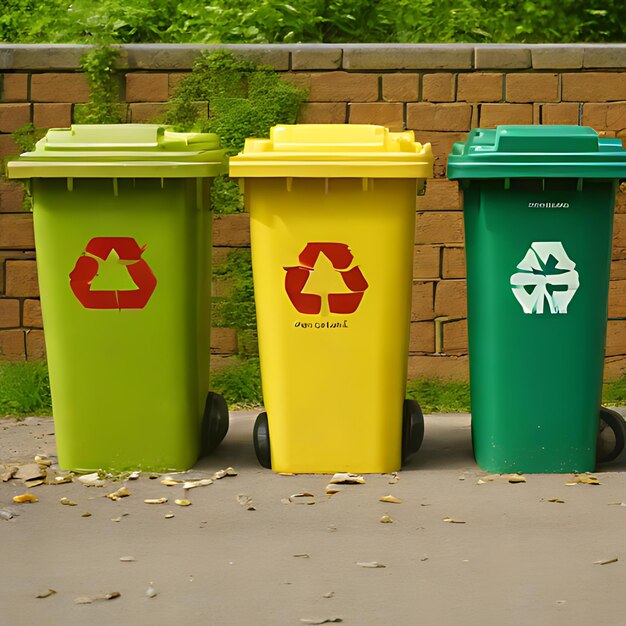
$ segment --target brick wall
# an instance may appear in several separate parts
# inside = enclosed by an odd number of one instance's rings
[[[426,195],[417,199],[417,215],[409,376],[468,377],[467,336],[462,213],[457,185],[445,179],[446,157],[455,141],[462,140],[471,128],[510,124],[585,124],[608,136],[626,136],[626,45],[338,45],[250,46],[226,46],[242,56],[270,65],[290,80],[307,87],[310,94],[299,121],[311,123],[380,123],[394,130],[413,129],[419,141],[432,143],[435,156],[435,179],[429,182]],[[30,120],[38,127],[68,126],[75,106],[88,98],[87,82],[77,69],[84,46],[14,46],[0,44],[0,158],[18,152],[9,134]],[[0,358],[16,360],[43,358],[45,349],[39,306],[31,217],[21,212],[21,190],[9,183],[0,183]],[[120,93],[130,122],[148,122],[163,112],[165,103],[200,51],[218,46],[180,46],[136,45],[121,47]],[[614,379],[626,373],[626,193],[618,196],[611,279],[605,377]],[[214,261],[222,260],[231,248],[249,246],[247,215],[216,217],[214,231]],[[238,348],[234,331],[215,328],[212,339],[213,365],[217,367],[228,361]]]

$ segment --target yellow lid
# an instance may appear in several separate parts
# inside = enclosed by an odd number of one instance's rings
[[[364,177],[371,178],[428,178],[433,176],[433,159],[431,145],[415,142],[413,131],[391,132],[383,126],[368,125],[303,124],[275,126],[270,130],[270,139],[247,139],[242,153],[230,159],[230,177],[293,177],[326,178]]]

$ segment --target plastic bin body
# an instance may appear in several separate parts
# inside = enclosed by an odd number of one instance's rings
[[[474,170],[463,170],[464,158],[471,162],[458,143],[448,176],[461,179],[464,193],[473,446],[476,460],[482,468],[492,472],[581,472],[594,470],[603,373],[614,200],[616,171],[596,169],[585,161],[587,146],[558,154],[559,140],[591,129],[524,127],[509,131],[524,136],[545,134],[551,149],[546,154],[536,147],[528,163],[511,148],[511,162],[499,163],[497,154],[483,172],[480,162]],[[617,164],[622,157],[611,142],[604,153],[595,136],[597,160]],[[478,131],[497,147],[496,131]],[[516,157],[524,174],[515,170]]]
[[[46,177],[46,163],[36,163],[32,182],[35,233],[42,312],[44,322],[59,463],[64,469],[87,471],[101,468],[116,471],[135,469],[159,471],[190,468],[200,453],[200,429],[208,391],[210,336],[210,274],[211,218],[209,203],[210,173],[216,174],[221,166],[221,152],[207,153],[207,172],[192,171],[186,178],[184,161],[169,168],[164,164],[143,164],[144,169],[125,179],[122,160],[114,177],[89,178],[90,170],[98,173],[96,164],[84,164],[84,178]],[[119,132],[132,133],[132,129],[124,128]],[[97,268],[96,275],[89,279],[93,268]]]
[[[370,166],[369,162],[345,164],[350,158],[345,144],[362,141],[373,132],[378,141],[386,130],[379,127],[303,126],[292,128],[282,151],[306,151],[310,167],[287,153],[287,160],[245,171],[245,154],[231,160],[231,174],[245,177],[245,201],[250,213],[252,258],[264,401],[269,421],[272,469],[278,472],[310,473],[355,472],[390,472],[400,468],[402,416],[406,379],[410,321],[417,178],[432,171],[431,147],[413,149],[412,158],[426,164],[393,178],[393,155],[377,154],[377,158],[390,160],[388,172]],[[273,132],[273,151],[280,160],[282,144]],[[303,147],[293,147],[300,139],[309,142]],[[327,164],[333,157],[341,163]]]

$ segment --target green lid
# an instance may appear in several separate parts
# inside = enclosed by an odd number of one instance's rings
[[[529,177],[548,178],[601,178],[605,179],[626,177],[626,154],[620,139],[600,138],[594,129],[587,127],[560,125],[520,125],[516,126],[499,126],[495,129],[473,129],[465,142],[456,142],[448,159],[447,175],[449,179],[472,179]]]
[[[19,159],[8,163],[9,178],[31,178],[35,177],[56,178],[62,177],[83,178],[153,178],[210,177],[227,172],[227,163],[217,135],[204,133],[180,133],[171,131],[162,125],[121,124],[117,125],[74,125],[68,129],[52,129],[37,143],[34,151],[22,154]]]

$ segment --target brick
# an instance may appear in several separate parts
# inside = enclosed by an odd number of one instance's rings
[[[611,280],[609,284],[608,314],[610,318],[626,317],[626,280]]]
[[[453,102],[455,98],[455,75],[450,73],[437,73],[435,74],[424,74],[422,81],[422,100],[432,102]]]
[[[609,320],[607,327],[606,350],[605,355],[609,356],[626,355],[626,320]]]
[[[503,74],[499,73],[482,73],[473,73],[459,74],[457,81],[457,101],[482,102],[500,102],[503,98]]]
[[[437,284],[435,292],[435,313],[437,316],[458,317],[462,318],[467,316],[466,297],[466,285],[465,280],[442,280]]]
[[[300,108],[298,122],[306,124],[329,124],[334,123],[341,124],[345,123],[346,119],[347,104],[342,102],[331,102],[327,103],[306,103]]]
[[[372,102],[378,100],[378,76],[374,74],[368,74],[340,72],[325,72],[310,74],[310,87],[308,101],[329,102]]]
[[[597,45],[584,47],[583,68],[626,68],[626,63],[625,48],[623,44],[611,44]]]
[[[416,214],[416,236],[415,241],[417,244],[456,243],[462,243],[464,238],[463,221],[463,215],[461,211],[455,212],[450,211],[444,212],[438,212],[430,211]]]
[[[31,101],[36,102],[83,103],[88,101],[89,97],[89,88],[86,78],[83,74],[71,73],[51,73],[33,74],[31,77]]]
[[[559,101],[559,79],[557,74],[545,73],[512,73],[506,75],[506,101],[511,102],[523,103],[532,102],[555,102]]]
[[[626,279],[626,259],[612,261],[610,275],[612,280],[617,280]]]
[[[46,354],[45,339],[43,330],[25,330],[26,350],[26,357],[28,361],[39,360],[46,360]]]
[[[10,135],[4,135],[0,134],[0,159],[8,157],[13,157],[19,155],[21,151],[19,147],[16,142],[12,139]]]
[[[342,60],[343,51],[341,46],[331,47],[333,46],[314,44],[312,45],[302,44],[291,52],[291,67],[295,70],[330,70],[340,68]]]
[[[23,203],[24,191],[22,184],[12,182],[0,183],[0,213],[21,212]]]
[[[448,354],[468,354],[468,342],[467,319],[450,321],[442,323],[443,331],[443,353]]]
[[[578,69],[583,67],[583,47],[567,44],[554,44],[552,45],[536,45],[532,47],[531,53],[533,69]]]
[[[344,47],[343,62],[344,68],[354,70],[364,70],[443,69],[472,69],[473,45],[418,44],[362,45]]]
[[[35,258],[35,251],[7,250],[0,250],[0,294],[5,293],[5,276],[4,267],[7,260],[30,260]]]
[[[440,131],[466,131],[470,129],[471,113],[471,106],[463,103],[445,104],[417,103],[409,103],[407,106],[407,128],[414,129]]]
[[[5,281],[5,292],[7,296],[28,297],[39,297],[39,291],[36,262],[33,260],[26,260],[22,261],[8,260],[5,265],[6,278]]]
[[[212,267],[214,268],[221,264],[225,261],[228,256],[235,248],[222,247],[218,247],[212,246],[211,251]]]
[[[164,116],[167,110],[167,104],[159,102],[144,102],[140,103],[134,103],[129,105],[130,113],[130,121],[133,123],[143,123],[156,121]]]
[[[28,299],[23,302],[23,326],[29,328],[43,328],[43,323],[41,313],[41,309],[40,300]]]
[[[590,73],[563,73],[562,78],[562,101],[599,102],[626,100],[626,73],[616,72],[592,72]]]
[[[626,376],[626,357],[619,356],[617,357],[611,357],[605,358],[604,377],[604,381],[611,381],[618,380]]]
[[[28,74],[22,73],[15,74],[4,74],[0,77],[2,90],[0,99],[3,101],[26,101],[28,98]]]
[[[410,336],[409,351],[412,353],[418,352],[427,353],[433,353],[435,348],[435,329],[434,324],[431,320],[430,322],[413,322],[410,326]]]
[[[213,246],[242,247],[250,247],[250,241],[249,214],[235,214],[233,215],[218,215],[214,217],[213,224]]]
[[[15,299],[0,298],[0,328],[4,329],[9,328],[16,328],[20,326],[20,304],[19,300]]]
[[[413,269],[413,279],[431,279],[440,277],[440,254],[441,248],[437,246],[419,245],[414,246]]]
[[[626,213],[615,214],[614,221],[613,244],[614,248],[626,248]]]
[[[445,279],[454,279],[465,278],[466,276],[465,249],[461,247],[443,247],[442,268],[442,277]]]
[[[613,130],[620,131],[626,128],[626,102],[612,103],[607,104],[601,103],[583,103],[582,121],[583,125],[588,125],[600,131],[605,130]]]
[[[125,100],[128,102],[167,102],[169,95],[169,75],[164,73],[151,73],[130,73],[126,74],[126,95]]]
[[[412,300],[411,321],[430,320],[434,319],[434,282],[417,281],[413,283],[412,292]]]
[[[408,380],[425,379],[439,379],[459,381],[469,381],[469,360],[467,356],[419,355],[410,355],[408,359]]]
[[[168,75],[168,96],[171,97],[175,96],[179,86],[181,82],[191,74],[190,72],[176,72]]]
[[[532,124],[533,120],[533,109],[531,104],[482,104],[480,110],[480,126],[485,128],[492,127],[499,125],[524,124]]]
[[[419,74],[395,73],[393,74],[384,74],[382,77],[382,84],[383,100],[394,102],[406,102],[417,101],[419,98]]]
[[[0,214],[0,249],[23,249],[34,248],[34,237],[32,221],[32,214],[28,213],[20,214]]]
[[[0,132],[9,133],[13,132],[31,121],[31,105],[26,103],[24,104],[0,104]]]
[[[354,103],[348,105],[349,109],[349,122],[355,124],[374,124],[386,126],[393,131],[400,131],[404,129],[404,105],[400,103]]]
[[[37,128],[66,128],[70,126],[72,121],[72,105],[69,103],[49,103],[45,104],[34,104],[33,115],[33,125]]]
[[[0,361],[13,361],[13,362],[25,360],[25,348],[24,331],[15,329],[16,330],[0,330]]]
[[[427,181],[425,195],[417,197],[417,211],[428,211],[432,210],[436,211],[449,210],[457,211],[461,209],[459,188],[457,181],[441,180],[433,179]]]
[[[579,125],[579,103],[558,103],[556,104],[541,104],[541,123],[544,124]]]
[[[237,351],[237,334],[235,330],[231,328],[217,328],[213,327],[211,331],[211,354],[235,354]]]
[[[294,85],[295,86],[310,92],[311,83],[311,79],[312,75],[309,73],[304,73],[300,72],[296,73],[292,72],[288,72],[281,75],[282,80],[284,80]]]
[[[415,134],[417,141],[424,143],[431,143],[433,153],[434,161],[435,176],[445,176],[445,166],[453,145],[456,141],[462,141],[466,139],[466,133],[438,132],[433,132],[421,130],[415,130]],[[429,185],[433,181],[429,180],[427,184],[427,194]]]
[[[210,371],[215,372],[220,371],[230,366],[238,363],[238,358],[234,355],[213,355],[210,360]]]
[[[526,69],[531,67],[531,52],[530,48],[526,48],[519,45],[497,45],[489,44],[483,46],[479,45],[475,46],[475,52],[474,67],[477,69]]]

